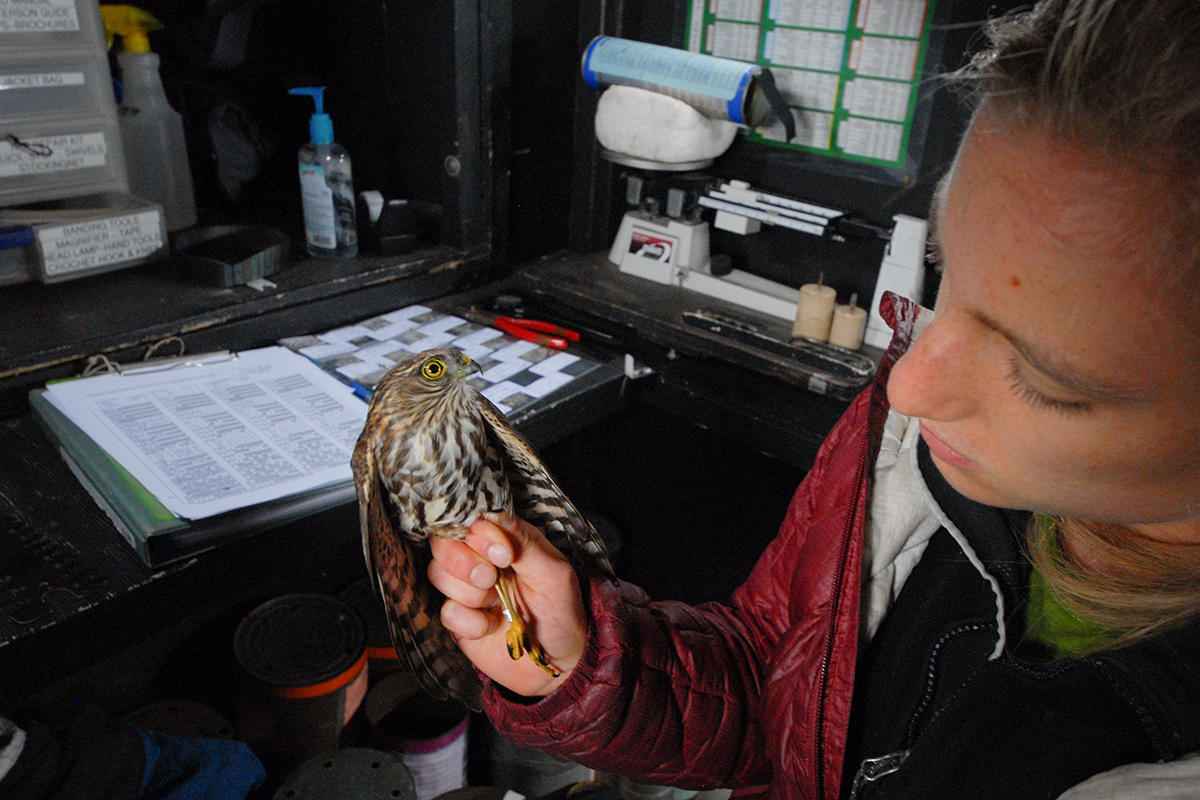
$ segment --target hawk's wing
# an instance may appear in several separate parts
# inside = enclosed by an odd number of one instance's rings
[[[507,473],[515,514],[540,529],[554,546],[564,553],[576,568],[591,574],[614,578],[613,569],[602,540],[592,525],[561,490],[531,445],[511,424],[499,409],[481,394],[479,398],[484,418],[496,443],[506,456]]]
[[[386,489],[381,481],[369,438],[364,435],[358,442],[351,460],[359,506],[364,555],[373,586],[382,599],[393,644],[399,656],[407,661],[413,673],[426,691],[441,700],[451,695],[473,710],[480,710],[481,685],[473,666],[458,648],[451,635],[440,623],[441,595],[433,589],[426,576],[430,555],[427,547],[413,544],[396,528],[387,509]]]

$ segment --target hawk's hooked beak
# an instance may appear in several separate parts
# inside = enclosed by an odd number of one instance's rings
[[[462,378],[474,373],[481,371],[481,367],[469,357],[464,354],[460,357],[459,368],[454,377]]]

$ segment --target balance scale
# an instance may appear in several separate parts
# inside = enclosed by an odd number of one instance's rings
[[[721,276],[713,273],[709,247],[709,225],[703,221],[686,221],[640,211],[629,211],[624,216],[609,255],[609,260],[619,265],[620,271],[660,283],[676,285],[790,321],[794,318],[800,294],[798,290],[734,268]]]
[[[709,251],[710,231],[708,223],[699,219],[698,208],[691,214],[684,214],[684,191],[673,189],[669,192],[666,215],[641,207],[625,213],[609,254],[609,260],[619,265],[620,271],[663,284],[673,284],[789,321],[795,317],[800,290],[741,270],[715,268]],[[763,223],[790,227],[820,237],[829,223],[841,216],[842,212],[752,190],[744,181],[719,182],[697,199],[700,206],[716,208],[715,227],[744,235],[757,232]],[[625,166],[663,171],[696,170],[712,164],[712,160],[682,164],[661,164],[606,151],[605,157]],[[627,201],[632,205],[643,205],[638,176],[628,176]]]
[[[625,213],[607,258],[623,272],[666,285],[676,285],[791,322],[795,317],[800,297],[800,290],[740,270],[715,267],[710,252],[709,224],[699,218],[698,207],[685,214],[685,191],[670,189],[665,215],[643,203],[639,176],[629,175],[626,201],[638,207]],[[763,224],[786,227],[816,236],[826,235],[827,229],[845,215],[842,211],[755,190],[742,180],[717,181],[698,198],[698,205],[716,210],[713,226],[745,236],[758,232]],[[865,343],[885,348],[892,332],[877,311],[884,291],[892,291],[920,302],[924,271],[924,256],[927,222],[907,215],[895,215],[869,312]],[[712,160],[681,165],[651,162],[605,151],[605,158],[636,169],[675,171],[703,169]]]

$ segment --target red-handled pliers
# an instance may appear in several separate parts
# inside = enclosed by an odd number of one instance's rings
[[[520,339],[526,340],[555,349],[566,349],[568,342],[580,342],[580,334],[576,331],[561,327],[553,323],[542,320],[504,316],[497,316],[490,322],[494,327]]]

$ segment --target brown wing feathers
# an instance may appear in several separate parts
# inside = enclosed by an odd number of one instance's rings
[[[442,626],[438,617],[441,599],[426,581],[417,579],[418,574],[424,576],[429,560],[428,550],[416,547],[403,538],[385,535],[374,538],[375,555],[384,566],[376,576],[379,593],[387,600],[384,604],[393,644],[427,692],[437,698],[456,697],[474,710],[479,710],[480,684],[470,663],[460,652],[448,631]]]
[[[487,398],[480,396],[484,416],[491,433],[506,456],[506,469],[513,498],[513,513],[539,528],[555,547],[567,555],[575,567],[588,573],[613,578],[613,570],[602,541],[594,528],[561,490],[540,458],[528,442]]]
[[[383,604],[393,647],[425,690],[438,699],[454,696],[475,711],[480,709],[479,697],[481,685],[472,665],[460,652],[448,631],[441,625],[439,615],[441,598],[424,578],[430,557],[427,547],[415,545],[399,533],[388,508],[387,493],[379,478],[369,446],[357,448],[352,462],[359,501],[364,551],[370,574]]]

